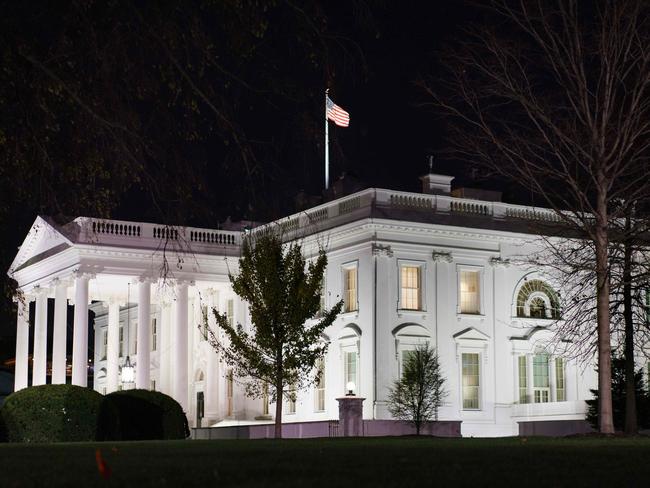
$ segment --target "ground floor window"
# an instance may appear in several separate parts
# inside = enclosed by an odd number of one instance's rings
[[[463,409],[479,409],[480,401],[480,368],[479,353],[462,353],[462,385]]]
[[[357,355],[356,351],[345,351],[344,354],[344,385],[347,394],[348,386],[354,384],[353,393],[357,394],[358,385],[357,384]]]
[[[320,412],[325,411],[325,363],[324,358],[319,358],[316,363],[316,367],[318,375],[318,380],[315,385],[315,391],[314,389],[315,399],[315,411]]]
[[[560,357],[553,357],[546,353],[538,353],[518,356],[516,365],[518,374],[518,400],[520,404],[557,402],[566,401],[565,360]]]

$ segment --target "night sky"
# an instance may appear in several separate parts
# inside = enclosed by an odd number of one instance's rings
[[[414,83],[421,76],[437,73],[437,52],[462,37],[462,29],[478,17],[477,10],[460,1],[423,2],[306,2],[303,9],[292,3],[273,3],[257,17],[253,8],[240,13],[233,1],[211,10],[211,2],[189,2],[181,8],[156,8],[145,2],[137,8],[121,2],[79,2],[63,7],[56,2],[2,3],[3,19],[0,26],[4,70],[0,75],[0,157],[0,223],[2,227],[0,267],[6,270],[37,214],[49,214],[62,221],[82,215],[215,227],[227,218],[265,220],[294,212],[294,196],[301,190],[320,197],[323,187],[323,94],[328,85],[332,99],[351,114],[350,128],[342,129],[330,124],[332,180],[344,172],[358,179],[362,186],[417,191],[430,154],[436,155],[434,170],[467,181],[473,168],[451,162],[442,155],[447,145],[445,122],[420,104],[428,99]],[[257,162],[248,174],[239,149],[216,111],[222,111],[250,143]],[[1,334],[15,334],[11,281],[5,279]],[[237,21],[252,32],[239,35]],[[224,60],[217,70],[210,62]],[[11,338],[4,347],[14,348]]]

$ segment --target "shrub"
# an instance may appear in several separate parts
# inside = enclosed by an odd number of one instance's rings
[[[10,395],[5,401],[0,411],[2,422],[3,437],[10,442],[47,442],[92,441],[97,439],[97,421],[103,396],[91,389],[70,385],[42,385],[23,389]]]
[[[103,440],[143,440],[166,439],[183,439],[189,436],[189,429],[186,416],[179,403],[169,396],[159,392],[144,390],[129,390],[112,393],[104,397],[99,418],[99,430],[98,439]]]

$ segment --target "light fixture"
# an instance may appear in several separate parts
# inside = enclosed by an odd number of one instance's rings
[[[356,384],[352,381],[349,382],[348,381],[346,385],[346,389],[347,391],[346,396],[354,396],[355,394]]]
[[[127,355],[124,363],[121,369],[121,380],[124,385],[132,385],[135,381],[135,366],[131,363],[130,358],[128,354],[129,348],[129,336],[130,314],[129,300],[130,298],[130,282],[127,285],[127,310],[126,331],[125,329],[126,337]]]

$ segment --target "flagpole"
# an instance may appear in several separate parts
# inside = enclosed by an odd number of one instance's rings
[[[327,106],[327,98],[329,89],[326,89],[325,94],[325,120],[324,118],[325,125],[325,190],[328,190],[329,184],[329,142],[328,129]]]

